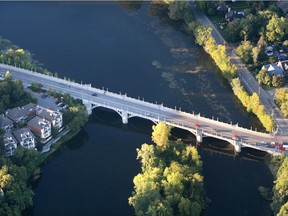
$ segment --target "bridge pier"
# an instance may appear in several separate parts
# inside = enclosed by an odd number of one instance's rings
[[[122,111],[121,113],[122,121],[123,124],[127,124],[128,122],[128,113],[126,111]]]
[[[86,108],[88,115],[91,115],[92,113],[92,103],[87,100],[83,99],[82,100],[82,101]]]
[[[195,136],[196,134],[196,139],[198,143],[202,143],[203,140],[202,131],[201,131],[198,129],[196,129],[196,133]]]
[[[235,150],[236,153],[240,153],[241,151],[241,144],[238,140],[234,140],[233,143]]]

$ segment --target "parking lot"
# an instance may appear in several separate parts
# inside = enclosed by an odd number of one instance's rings
[[[48,94],[41,93],[37,93],[30,91],[32,90],[27,89],[27,91],[28,91],[38,100],[38,104],[43,107],[53,109],[51,110],[55,110],[59,109],[59,108],[55,102],[56,100],[55,98],[48,95]]]

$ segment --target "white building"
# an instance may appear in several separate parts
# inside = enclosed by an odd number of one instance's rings
[[[11,134],[13,133],[5,133],[3,137],[4,144],[5,150],[5,156],[10,156],[14,155],[15,150],[17,147],[17,141],[13,135]]]
[[[25,127],[23,128],[21,128],[13,132],[13,136],[14,135],[16,139],[24,149],[28,149],[35,148],[35,138],[33,134],[29,128]]]

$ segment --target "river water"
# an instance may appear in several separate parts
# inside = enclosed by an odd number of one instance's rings
[[[159,22],[158,18],[149,16],[147,12],[150,4],[144,3],[139,10],[128,10],[116,3],[84,2],[0,2],[0,14],[1,36],[10,40],[22,48],[28,49],[45,68],[62,76],[69,77],[79,82],[88,83],[100,88],[105,87],[111,91],[125,93],[133,97],[144,97],[146,101],[162,103],[167,106],[180,108],[188,112],[196,112],[208,117],[218,117],[221,121],[237,123],[241,126],[262,128],[255,118],[248,115],[232,93],[230,88],[220,75],[219,71],[209,56],[193,43],[191,38],[167,24]],[[128,204],[127,200],[133,189],[132,179],[141,169],[136,157],[136,149],[144,143],[151,143],[151,122],[135,118],[130,119],[128,125],[122,125],[120,115],[110,111],[95,108],[89,122],[77,136],[68,142],[50,158],[42,168],[43,173],[40,180],[34,187],[35,194],[33,207],[26,211],[25,215],[43,216],[74,215],[133,215],[134,211]],[[202,214],[206,216],[222,215],[269,215],[268,206],[258,193],[258,186],[272,187],[273,178],[261,158],[265,154],[246,150],[236,157],[230,144],[213,139],[204,139],[204,143],[199,145],[198,148],[203,160],[203,172],[207,197],[213,201]],[[184,131],[173,129],[173,138],[182,138],[187,143],[195,144],[195,137]]]

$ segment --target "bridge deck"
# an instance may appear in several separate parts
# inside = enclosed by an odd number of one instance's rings
[[[0,64],[0,73],[5,73],[8,69],[14,78],[22,80],[24,85],[28,85],[32,82],[41,82],[46,89],[51,88],[64,93],[68,93],[75,98],[81,99],[88,104],[93,106],[91,108],[100,106],[114,110],[119,113],[122,117],[126,115],[127,118],[136,117],[144,118],[156,122],[163,121],[170,125],[187,130],[195,134],[200,131],[204,138],[206,136],[217,138],[231,143],[235,142],[235,134],[237,134],[238,140],[242,147],[248,147],[272,153],[276,153],[280,150],[270,148],[267,146],[261,145],[261,142],[276,142],[277,140],[282,142],[288,141],[288,136],[277,136],[277,138],[273,135],[259,132],[240,127],[236,124],[234,125],[203,117],[198,114],[189,113],[169,108],[162,105],[150,103],[129,97],[126,95],[117,94],[93,87],[89,84],[81,84],[61,79],[10,66],[6,65]]]

